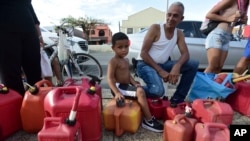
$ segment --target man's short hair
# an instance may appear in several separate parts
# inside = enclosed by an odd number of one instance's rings
[[[184,11],[185,9],[183,3],[182,3],[178,1],[173,3],[170,5],[170,7],[174,5],[178,6],[182,8],[182,15],[184,15]]]
[[[119,32],[115,33],[112,37],[112,45],[115,45],[116,41],[119,40],[128,40],[128,36],[122,32]]]

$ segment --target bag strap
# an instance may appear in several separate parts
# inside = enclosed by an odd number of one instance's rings
[[[237,0],[238,8],[239,10],[245,14],[247,14],[249,5],[249,0]]]
[[[232,73],[228,73],[226,78],[225,78],[221,84],[224,85],[229,81],[231,85],[232,83]]]

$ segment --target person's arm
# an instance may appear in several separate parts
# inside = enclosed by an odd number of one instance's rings
[[[189,52],[185,41],[185,37],[183,32],[179,29],[177,29],[177,37],[178,35],[177,40],[177,45],[179,49],[180,53],[181,54],[179,59],[177,61],[176,65],[181,66],[188,60],[189,60]]]
[[[180,53],[180,57],[179,58],[175,64],[172,68],[169,75],[169,82],[172,84],[176,84],[178,81],[180,73],[180,70],[183,64],[188,61],[190,56],[189,53],[185,40],[185,37],[183,33],[180,29],[177,29],[177,45],[179,49]]]
[[[232,22],[237,22],[240,17],[240,16],[239,12],[234,14],[233,15],[228,17],[222,16],[218,13],[223,10],[226,9],[235,3],[235,0],[223,0],[219,2],[206,14],[206,18],[211,20],[225,22],[231,23]]]
[[[29,9],[33,18],[33,20],[35,24],[35,26],[38,36],[41,46],[42,47],[44,47],[44,43],[41,32],[40,27],[40,22],[37,17],[32,5],[31,3],[29,6]]]
[[[116,100],[121,99],[123,99],[124,98],[122,94],[120,92],[116,86],[115,70],[117,64],[115,60],[113,59],[111,59],[108,64],[107,73],[107,81],[110,88],[114,93],[115,94],[115,98]]]
[[[136,87],[140,87],[141,86],[140,82],[136,81],[135,80],[132,76],[131,74],[130,76],[130,84]]]
[[[155,42],[158,37],[159,39],[160,29],[160,25],[158,24],[154,24],[152,25],[151,25],[147,33],[144,38],[141,51],[140,55],[141,57],[144,61],[146,63],[152,67],[158,72],[156,73],[161,73],[159,72],[164,71],[157,63],[155,63],[151,56],[149,54],[149,50],[150,50],[153,43],[154,42]]]
[[[144,61],[146,63],[153,68],[154,68],[157,73],[161,76],[165,83],[169,81],[169,73],[160,67],[152,58],[149,54],[149,51],[153,43],[154,42],[160,38],[160,25],[158,24],[153,24],[149,29],[149,30],[144,38],[144,39],[140,56]]]
[[[44,47],[44,43],[43,38],[41,33],[40,26],[37,24],[35,25],[38,36],[40,43],[41,47]]]

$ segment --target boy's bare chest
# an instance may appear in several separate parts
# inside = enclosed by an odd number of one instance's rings
[[[118,64],[118,69],[121,70],[129,70],[129,63],[126,61],[119,61]]]

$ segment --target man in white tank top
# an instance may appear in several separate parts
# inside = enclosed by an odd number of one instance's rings
[[[166,23],[162,24],[152,24],[144,39],[141,52],[137,59],[138,59],[137,68],[137,72],[138,76],[142,78],[147,85],[143,87],[148,97],[160,97],[164,96],[164,87],[162,81],[167,82],[175,85],[178,81],[180,74],[182,74],[180,82],[177,87],[176,91],[170,100],[173,107],[180,103],[184,101],[192,83],[196,73],[199,63],[196,61],[189,60],[189,52],[185,40],[183,32],[175,27],[183,20],[184,8],[183,4],[179,2],[174,2],[169,8],[167,15]],[[178,47],[181,54],[180,58],[177,60],[169,60],[169,57],[175,47]]]

